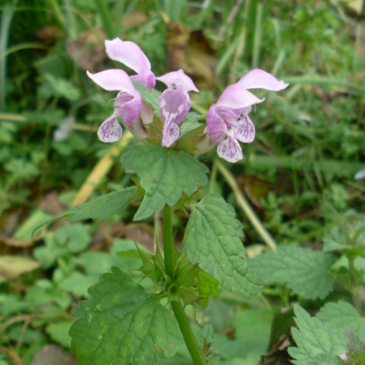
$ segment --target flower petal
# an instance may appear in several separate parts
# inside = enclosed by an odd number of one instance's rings
[[[183,70],[181,69],[178,71],[171,72],[159,77],[156,77],[156,79],[164,83],[167,87],[172,88],[179,86],[181,86],[184,91],[187,92],[192,91],[199,92],[199,91],[194,84],[191,78],[185,74]]]
[[[142,85],[146,86],[148,89],[152,89],[154,88],[156,83],[154,74],[150,71],[146,72],[148,73],[139,74],[131,76],[130,77],[133,81],[137,82]]]
[[[218,105],[214,104],[209,108],[207,116],[207,133],[209,136],[210,143],[208,144],[216,144],[222,141],[225,137],[227,133],[227,127],[224,121],[221,116],[217,113],[217,106]]]
[[[120,92],[115,99],[114,104],[114,114],[121,117],[123,125],[130,129],[131,129],[133,125],[139,118],[142,106],[142,100],[140,94],[137,92],[133,95],[124,92]]]
[[[142,106],[140,114],[143,124],[149,124],[153,122],[154,116],[151,108],[149,105],[142,101]]]
[[[254,95],[250,92],[244,89],[236,84],[229,86],[225,89],[220,97],[217,102],[217,106],[223,106],[234,110],[246,108],[255,104],[260,103],[264,101],[264,99],[259,99]]]
[[[184,92],[181,87],[177,88],[178,89],[169,88],[164,91],[159,98],[160,108],[162,118],[165,124],[168,125],[172,123],[179,124],[181,123],[189,111],[191,106],[189,95],[185,92]]]
[[[134,70],[136,73],[141,74],[145,73],[151,70],[151,66],[148,59],[138,45],[133,42],[129,41],[123,41],[118,38],[113,39],[105,41],[106,51],[109,57],[114,60],[118,61],[124,64],[128,67]]]
[[[124,64],[128,67],[132,69],[138,74],[131,77],[132,79],[141,84],[144,85],[150,89],[153,89],[155,85],[155,76],[151,71],[151,67],[150,63],[148,59],[138,45],[133,42],[127,41],[123,41],[118,38],[113,39],[115,40],[105,40],[106,49],[108,56],[112,59],[120,62]]]
[[[274,76],[267,72],[260,69],[256,69],[249,72],[243,77],[241,78],[237,84],[241,87],[245,89],[265,89],[275,91],[279,91],[286,88],[289,84],[282,81],[277,80]]]
[[[255,137],[255,129],[254,125],[247,115],[246,117],[238,121],[236,128],[236,130],[235,137],[240,141],[246,143],[250,143],[254,141]]]
[[[241,147],[235,138],[228,136],[229,137],[225,140],[219,143],[217,150],[219,156],[229,162],[235,163],[243,158],[243,155]]]
[[[140,94],[138,93],[134,96],[126,93],[120,92],[116,98],[114,102],[114,115],[120,117],[123,125],[129,129],[133,135],[137,140],[143,140],[147,135],[147,134],[142,124],[141,116],[142,104],[142,100]]]
[[[137,92],[136,91],[128,75],[123,70],[113,69],[109,69],[111,70],[106,70],[95,74],[91,74],[88,70],[87,74],[96,84],[100,86],[104,89],[108,91],[123,91],[133,95]]]
[[[102,123],[98,130],[97,134],[99,138],[102,142],[110,143],[118,141],[121,138],[122,134],[122,128],[118,122],[116,116],[112,115]]]
[[[174,123],[171,123],[164,128],[163,133],[162,146],[165,147],[169,147],[179,138],[180,132],[178,125]]]

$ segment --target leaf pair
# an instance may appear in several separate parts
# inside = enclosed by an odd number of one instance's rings
[[[173,355],[180,340],[179,330],[175,320],[153,295],[149,294],[141,287],[133,283],[128,275],[114,268],[111,274],[104,274],[98,283],[89,290],[90,298],[82,303],[74,310],[74,315],[81,317],[73,326],[70,333],[73,338],[72,347],[77,354],[80,365],[139,364],[153,363],[157,361],[156,353],[164,357]],[[194,297],[205,299],[217,292],[217,281],[231,291],[238,291],[247,296],[256,293],[260,290],[260,285],[249,271],[242,242],[243,233],[241,224],[235,217],[234,209],[219,196],[212,193],[194,207],[186,231],[183,248],[189,259],[192,268],[199,266],[196,278],[184,272],[184,265],[178,267],[176,283],[181,289],[186,302],[194,302]],[[136,174],[145,193],[142,203],[135,216],[135,220],[147,218],[154,213],[162,210],[166,204],[172,206],[178,203],[184,194],[191,196],[199,186],[207,183],[207,168],[187,153],[168,150],[155,146],[135,146],[128,150],[122,157],[127,172]],[[61,218],[75,221],[91,218],[104,219],[123,210],[130,201],[137,197],[137,187],[131,187],[93,200],[88,203],[72,208],[48,222]],[[144,268],[146,272],[154,274],[155,264],[150,267],[147,259]],[[155,274],[160,277],[161,270]]]
[[[235,219],[235,210],[218,195],[212,194],[203,199],[200,204],[194,207],[187,226],[182,249],[187,252],[190,261],[209,273],[229,290],[239,291],[247,295],[257,293],[260,289],[259,283],[248,270],[245,254],[242,243],[243,233],[241,223]],[[121,157],[127,172],[137,174],[140,180],[140,184],[145,191],[145,195],[141,205],[135,216],[135,220],[143,219],[156,212],[160,212],[167,203],[170,207],[175,205],[184,193],[189,196],[193,194],[197,186],[207,184],[206,174],[209,170],[196,159],[184,152],[179,152],[154,146],[134,146]]]

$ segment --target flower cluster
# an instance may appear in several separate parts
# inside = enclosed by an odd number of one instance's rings
[[[108,56],[113,60],[119,61],[137,73],[131,77],[121,69],[112,69],[93,74],[87,72],[88,76],[97,84],[106,90],[119,92],[114,100],[114,113],[102,123],[98,131],[98,138],[104,142],[114,142],[120,139],[122,135],[122,129],[117,118],[121,118],[122,123],[138,140],[143,141],[148,135],[145,127],[152,122],[154,117],[150,106],[143,101],[141,95],[135,88],[132,80],[150,89],[155,87],[156,79],[168,86],[159,98],[160,113],[163,124],[161,140],[162,146],[167,148],[173,146],[180,138],[180,125],[184,120],[192,106],[188,92],[192,91],[199,92],[190,77],[181,70],[168,73],[156,78],[151,69],[150,62],[138,45],[129,41],[123,41],[117,38],[105,43]],[[263,101],[265,99],[259,99],[248,90],[260,88],[275,91],[280,91],[289,85],[278,80],[270,74],[262,70],[257,69],[248,73],[235,84],[227,87],[223,92],[217,102],[210,107],[207,116],[207,124],[204,134],[195,149],[197,154],[205,153],[217,145],[218,155],[229,162],[237,162],[243,158],[242,148],[238,142],[251,143],[255,137],[255,128],[248,115],[254,105]]]

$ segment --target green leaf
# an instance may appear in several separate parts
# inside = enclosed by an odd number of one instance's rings
[[[29,216],[17,229],[14,234],[13,237],[17,239],[27,240],[31,240],[32,238],[32,232],[34,231],[34,227],[40,225],[46,220],[50,219],[51,215],[47,213],[40,209],[35,209]]]
[[[365,258],[358,256],[357,256],[354,261],[354,267],[362,276],[362,280],[365,284]]]
[[[333,256],[321,252],[299,247],[281,247],[276,251],[267,252],[250,260],[250,264],[257,277],[262,280],[269,283],[287,283],[290,289],[307,299],[325,298],[331,292],[334,283],[329,271],[335,260]]]
[[[160,146],[161,142],[163,127],[164,124],[161,117],[159,99],[161,93],[154,89],[152,90],[148,89],[147,87],[136,82],[133,82],[134,86],[141,96],[144,102],[150,106],[153,114],[153,118],[152,122],[144,125],[147,135],[146,139],[144,140],[145,144],[150,144]]]
[[[194,112],[189,112],[191,113],[188,113],[181,125],[180,130],[181,137],[182,137],[189,132],[190,132],[202,126],[202,123],[199,122],[199,120],[202,116]],[[204,127],[206,126],[205,124]]]
[[[150,278],[156,286],[156,291],[160,291],[158,290],[163,288],[160,287],[165,285],[166,278],[165,269],[165,265],[161,250],[157,245],[155,255],[150,255],[152,254],[140,250],[142,265],[137,269],[146,277]]]
[[[348,340],[347,347],[348,349],[348,353],[349,363],[355,365],[363,365],[365,362],[365,342],[360,339],[356,334],[351,331],[347,331]]]
[[[338,356],[333,355],[321,354],[316,356],[311,360],[302,365],[341,365],[345,364],[343,360]]]
[[[6,163],[4,167],[6,171],[12,174],[14,179],[18,180],[22,180],[23,179],[29,181],[30,181],[35,177],[39,175],[40,171],[37,166],[36,166],[32,163],[22,159],[18,158],[14,158],[10,160],[10,161]]]
[[[27,292],[25,298],[29,306],[29,311],[39,311],[45,313],[47,309],[53,305],[61,309],[62,314],[68,308],[71,302],[71,299],[69,295],[55,287],[51,281],[44,279],[42,279],[33,284]],[[46,318],[47,323],[49,323],[49,318]]]
[[[47,225],[64,218],[72,222],[75,222],[87,219],[95,219],[104,220],[109,217],[118,214],[120,214],[127,205],[135,196],[137,191],[137,187],[129,187],[129,188],[103,195],[94,199],[89,202],[73,207],[58,215],[46,221],[35,229],[34,232],[41,227]]]
[[[88,251],[75,258],[74,261],[77,265],[83,266],[84,270],[87,274],[97,274],[98,278],[102,274],[110,271],[111,267],[115,266],[129,272],[138,268],[141,264],[141,257],[134,257],[130,260],[131,256],[122,254],[125,252],[132,252],[132,248],[136,248],[136,243],[131,240],[120,239],[114,241],[110,253],[98,251]],[[141,250],[144,248],[142,245]]]
[[[72,340],[72,351],[77,354],[78,365],[90,365],[94,364],[103,365],[115,364],[120,365],[137,365],[154,364],[158,361],[156,355],[172,357],[181,341],[179,329],[175,319],[166,308],[161,305],[158,300],[151,296],[140,286],[134,284],[129,276],[114,267],[111,273],[102,275],[99,283],[89,289],[90,299],[83,302],[73,311],[74,316],[81,317],[71,328],[70,333]]]
[[[225,359],[230,360],[237,358],[242,359],[245,365],[256,365],[259,361],[262,354],[266,353],[270,338],[270,331],[273,314],[267,310],[254,310],[250,309],[238,312],[232,319],[232,327],[235,331],[235,339],[228,340],[225,338],[222,340],[218,350]]]
[[[325,253],[329,252],[338,251],[342,251],[345,247],[346,249],[346,240],[340,228],[338,227],[334,227],[326,234],[323,240],[324,246],[323,245],[323,250]]]
[[[90,236],[84,225],[80,224],[75,224],[71,225],[67,225],[57,229],[55,233],[51,232],[46,235],[45,241],[45,245],[35,248],[33,252],[35,258],[42,263],[43,267],[47,268],[52,266],[58,258],[69,255],[71,253],[76,253],[85,249],[90,242]]]
[[[202,141],[205,136],[205,132],[206,124],[200,123],[199,120],[203,116],[193,112],[188,114],[181,125],[180,130],[180,134],[181,136],[177,143],[176,147],[180,150],[184,150],[192,154],[196,154],[197,150],[196,146]]]
[[[6,316],[10,316],[12,314],[19,313],[27,310],[29,306],[29,302],[28,304],[24,299],[12,294],[0,294],[0,303],[1,311],[2,315]]]
[[[66,348],[70,348],[71,344],[71,338],[69,334],[70,327],[71,327],[74,322],[75,321],[61,321],[63,322],[53,323],[51,324],[46,327],[46,331],[52,338],[55,341],[62,346]]]
[[[336,327],[329,323],[323,323],[318,318],[312,317],[302,308],[298,305],[294,305],[294,311],[296,316],[295,320],[298,328],[292,328],[292,334],[297,346],[298,347],[290,347],[288,350],[289,354],[295,359],[294,364],[303,365],[315,361],[314,364],[318,361],[318,356],[320,355],[339,356],[342,352],[346,351],[346,339],[344,333],[336,331]]]
[[[146,86],[142,85],[137,82],[133,82],[133,84],[135,88],[140,94],[144,102],[148,104],[152,109],[153,113],[160,118],[161,118],[160,111],[159,98],[161,94],[160,92],[159,92],[155,89],[151,90],[146,87]]]
[[[326,303],[315,316],[324,322],[330,323],[336,326],[338,330],[347,331],[345,330],[350,330],[357,334],[361,340],[365,341],[365,318],[361,317],[354,307],[351,304],[341,301],[337,303]]]
[[[80,97],[80,91],[69,81],[61,78],[57,78],[50,74],[45,74],[43,77],[43,84],[39,88],[39,94],[41,98],[47,99],[53,96],[63,97],[70,101],[77,101]]]
[[[357,255],[364,254],[365,240],[365,220],[358,219],[350,217],[344,220],[342,228],[338,227],[334,227],[328,232],[324,238],[324,252],[337,251],[344,251],[351,252]]]
[[[64,226],[58,229],[52,239],[56,240],[59,246],[67,246],[67,250],[72,253],[76,253],[82,251],[87,247],[90,242],[91,237],[84,225],[80,224],[75,224],[71,225]]]
[[[72,293],[77,296],[81,296],[88,297],[88,288],[93,285],[98,281],[98,275],[86,275],[83,273],[78,272],[74,272],[59,282],[58,286],[61,290]]]
[[[189,258],[192,263],[196,263],[204,270],[210,274],[229,290],[234,290],[242,293],[247,296],[257,293],[261,287],[258,282],[252,275],[248,269],[244,248],[241,239],[243,236],[243,232],[241,223],[235,219],[235,213],[233,207],[225,202],[219,195],[213,194],[204,198],[194,209],[191,215],[187,226],[182,248],[187,252]]]
[[[201,269],[197,264],[192,264],[189,260],[186,253],[182,252],[177,263],[175,274],[176,274],[175,283],[179,291],[180,296],[183,300],[185,305],[199,302],[201,306],[206,306],[208,303],[210,298],[215,296],[218,294],[219,282],[206,272]]]
[[[191,360],[183,356],[175,356],[177,357],[170,358],[160,359],[157,364],[158,365],[194,365]]]
[[[142,255],[140,251],[134,250],[128,250],[126,251],[122,251],[117,253],[119,256],[124,257],[140,259],[142,259]],[[152,254],[147,254],[150,255],[152,258]]]
[[[135,145],[122,155],[122,161],[124,164],[127,172],[137,174],[140,179],[141,185],[145,191],[145,195],[141,205],[134,218],[136,220],[141,220],[148,217],[154,213],[162,210],[166,204],[172,206],[177,203],[183,193],[191,196],[194,192],[198,184],[203,185],[207,184],[207,178],[208,168],[190,155],[182,151],[176,151],[156,146],[146,145],[148,146]]]
[[[219,284],[217,280],[215,279],[209,274],[201,270],[198,274],[196,279],[200,297],[199,303],[203,306],[204,306],[208,305],[209,299],[218,295]]]

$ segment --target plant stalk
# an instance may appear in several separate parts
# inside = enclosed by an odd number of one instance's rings
[[[174,248],[172,229],[172,212],[171,207],[166,204],[163,215],[163,232],[164,246],[164,250],[165,270],[167,274],[173,283],[174,280],[174,268],[175,264],[173,248]]]
[[[180,329],[187,347],[191,356],[193,360],[194,365],[207,365],[207,363],[196,340],[189,323],[188,319],[186,315],[181,301],[171,301],[171,304]]]
[[[180,299],[176,300],[172,300],[171,303],[172,308],[187,347],[193,361],[194,365],[207,365],[205,358],[198,344],[194,335]],[[175,276],[175,256],[172,229],[172,209],[167,204],[164,209],[163,217],[164,253],[165,269],[166,273],[170,278],[172,282],[174,282]]]

